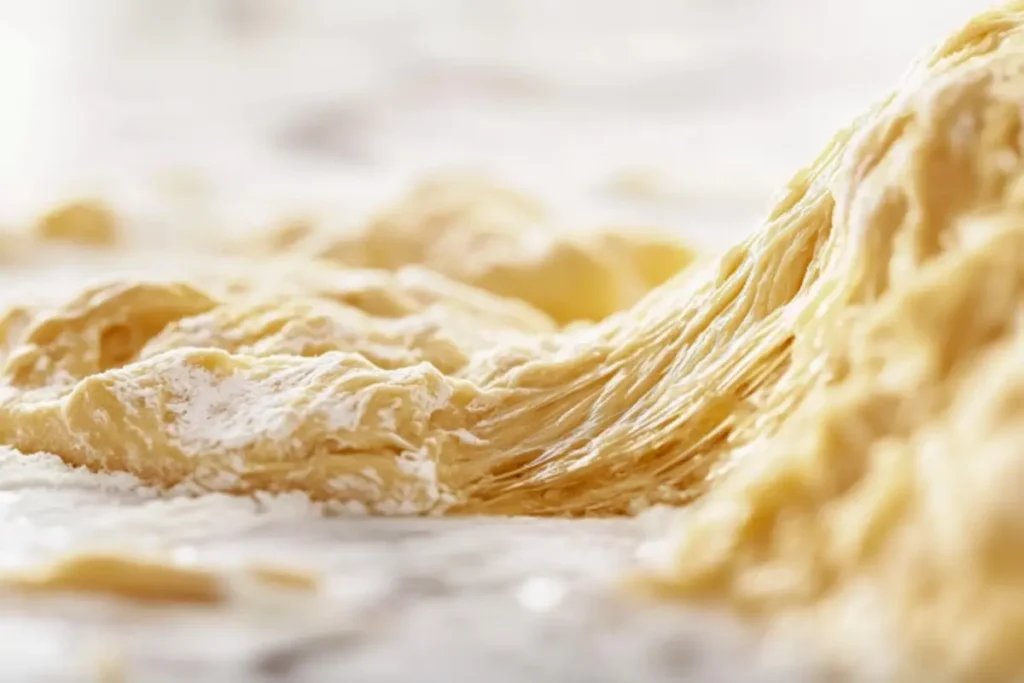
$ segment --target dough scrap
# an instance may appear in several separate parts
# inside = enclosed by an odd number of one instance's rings
[[[156,558],[133,557],[115,553],[77,553],[61,557],[37,569],[13,574],[0,574],[0,589],[28,593],[86,593],[110,596],[137,602],[156,604],[184,604],[214,606],[226,602],[232,597],[231,584],[247,581],[260,587],[291,591],[314,592],[320,589],[320,578],[316,575],[279,567],[256,565],[229,572],[182,566]]]
[[[112,210],[102,203],[94,200],[78,200],[57,208],[40,218],[34,229],[36,237],[44,241],[62,242],[81,246],[104,247],[114,246],[118,241],[120,236],[117,218]]]
[[[277,269],[270,258],[186,284],[118,283],[50,310],[14,312],[6,320],[0,441],[26,451],[51,451],[71,464],[130,472],[153,484],[192,482],[209,491],[300,490],[381,513],[624,514],[654,503],[688,504],[667,543],[675,550],[645,578],[659,594],[728,604],[765,624],[809,628],[855,666],[885,654],[893,669],[884,679],[1006,680],[1024,667],[1017,640],[1024,623],[1024,537],[1019,494],[1024,464],[1024,164],[1024,2],[973,19],[909,72],[897,90],[838,135],[816,161],[791,179],[760,230],[707,265],[675,277],[629,306],[616,271],[585,244],[544,237],[543,259],[521,259],[539,232],[523,225],[542,220],[537,207],[514,197],[496,196],[497,208],[478,208],[447,187],[422,190],[395,213],[386,213],[361,235],[308,254],[397,272],[351,272],[286,250],[291,261]],[[129,327],[112,362],[102,352],[107,319]],[[131,305],[129,292],[151,287],[158,311]],[[605,283],[578,309],[572,285]],[[112,295],[124,298],[125,308],[101,313]],[[426,308],[438,323],[422,337]],[[416,263],[444,274],[402,269]]]
[[[117,555],[82,554],[60,559],[38,571],[14,575],[0,576],[0,586],[24,592],[56,592],[106,594],[141,602],[210,605],[219,604],[227,599],[226,587],[218,576],[204,570],[178,567],[162,562],[137,560]]]

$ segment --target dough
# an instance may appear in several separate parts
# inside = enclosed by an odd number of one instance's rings
[[[153,559],[133,558],[116,554],[75,554],[57,560],[40,570],[18,574],[0,575],[0,588],[22,592],[54,592],[103,594],[139,602],[214,605],[226,602],[231,596],[227,575],[220,575],[203,569],[183,567]],[[319,590],[319,578],[314,575],[276,567],[253,566],[234,574],[235,583],[250,582],[262,587],[308,592]]]
[[[816,161],[793,178],[759,230],[714,261],[671,279],[632,304],[659,249],[602,247],[602,237],[551,237],[535,204],[493,189],[429,185],[359,234],[311,245],[316,229],[285,242],[286,261],[266,257],[182,282],[114,282],[55,305],[14,310],[4,324],[0,441],[26,452],[49,451],[76,465],[131,472],[148,483],[234,492],[300,490],[379,513],[621,515],[655,503],[688,504],[669,540],[668,559],[646,575],[646,586],[664,595],[733,606],[767,627],[805,628],[856,666],[884,662],[886,680],[1004,680],[1024,666],[1018,637],[1024,624],[1024,525],[1020,492],[1024,477],[1024,128],[1024,2],[974,19],[910,71],[896,91],[839,134]],[[344,263],[384,270],[349,272]]]
[[[35,226],[35,235],[42,240],[68,243],[83,246],[110,246],[118,242],[119,232],[116,217],[111,209],[100,202],[93,200],[80,200],[69,203],[54,210],[42,217]]]
[[[974,19],[908,74],[901,88],[840,135],[812,167],[798,175],[763,230],[742,247],[745,257],[710,289],[703,307],[718,301],[716,321],[734,320],[710,360],[730,374],[694,373],[679,383],[723,387],[732,375],[749,388],[746,401],[730,400],[718,463],[725,465],[704,499],[681,514],[669,540],[669,553],[651,579],[658,594],[726,603],[774,628],[796,626],[826,643],[857,671],[874,670],[880,680],[1016,680],[1024,666],[1019,636],[1024,623],[1024,507],[1020,493],[1024,477],[1024,147],[1021,124],[1024,95],[1024,3],[1017,2]],[[794,295],[774,298],[780,282],[799,282]]]
[[[0,585],[23,592],[75,592],[107,594],[143,602],[164,603],[217,604],[227,599],[227,593],[221,580],[213,574],[202,570],[177,567],[165,563],[135,560],[115,555],[77,555],[58,561],[38,572],[0,577]]]
[[[269,232],[249,250],[259,253],[302,253],[328,259],[351,267],[393,269],[418,263],[449,277],[503,296],[518,298],[548,314],[559,323],[599,320],[634,303],[650,289],[662,284],[694,260],[694,251],[670,236],[654,230],[567,231],[555,226],[539,202],[474,176],[442,175],[424,182],[397,205],[379,214],[361,230],[346,233],[318,230],[306,221],[291,221]]]

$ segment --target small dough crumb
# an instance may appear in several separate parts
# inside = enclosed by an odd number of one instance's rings
[[[227,599],[222,579],[207,571],[178,567],[158,562],[140,560],[118,555],[81,554],[59,560],[37,572],[0,577],[0,586],[24,592],[66,592],[89,593],[119,597],[142,602],[164,603],[217,604]]]
[[[320,578],[316,575],[308,572],[269,566],[258,566],[247,569],[251,576],[261,583],[290,590],[315,591],[320,588]]]
[[[154,559],[142,559],[114,553],[80,553],[57,559],[44,567],[30,572],[0,575],[0,588],[29,593],[51,592],[56,593],[86,593],[109,596],[144,603],[164,603],[212,605],[226,602],[230,596],[229,587],[232,573],[180,566]],[[234,573],[259,585],[291,591],[314,592],[320,588],[320,579],[315,573],[268,565],[252,565]]]
[[[35,234],[40,240],[67,243],[80,246],[107,247],[116,244],[119,238],[118,221],[113,211],[103,203],[95,200],[79,200],[60,207],[42,217],[35,225]]]
[[[605,183],[605,191],[616,197],[629,200],[651,202],[662,202],[677,198],[678,193],[673,191],[670,181],[661,173],[657,170],[652,168],[633,168],[620,171],[612,175]]]

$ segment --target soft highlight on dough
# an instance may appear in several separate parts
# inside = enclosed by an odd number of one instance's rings
[[[148,483],[235,492],[301,490],[379,514],[623,515],[656,503],[684,504],[665,559],[644,578],[657,594],[730,605],[764,624],[806,627],[855,665],[883,650],[897,652],[891,675],[902,681],[927,672],[960,680],[1003,680],[1024,666],[1017,647],[1024,622],[1024,526],[1019,491],[1024,478],[1024,130],[1024,4],[1017,2],[971,21],[907,74],[897,90],[838,135],[814,163],[794,176],[759,230],[709,264],[690,268],[661,285],[643,276],[648,249],[624,234],[614,237],[552,235],[534,204],[492,189],[428,185],[357,233],[331,237],[310,228],[278,239],[246,268],[173,282],[115,282],[52,307],[16,309],[4,321],[0,441],[26,452],[49,451],[75,465],[132,472]]]

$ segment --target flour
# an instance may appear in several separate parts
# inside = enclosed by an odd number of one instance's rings
[[[105,528],[121,526],[126,533],[140,520],[147,524],[170,524],[159,512],[173,510],[177,520],[194,516],[198,518],[214,516],[223,521],[241,511],[257,513],[272,518],[316,517],[323,513],[325,506],[311,501],[308,495],[301,492],[275,493],[257,492],[251,497],[237,497],[205,492],[188,483],[166,490],[146,486],[131,474],[116,472],[94,472],[82,467],[70,467],[56,456],[43,453],[25,454],[10,448],[0,447],[0,492],[16,494],[18,498],[6,500],[0,507],[9,511],[22,507],[47,492],[63,494],[64,505],[69,508],[85,504],[113,507],[110,515],[78,519],[77,525]],[[70,540],[71,534],[64,527],[47,527],[42,530],[38,528],[32,533],[54,539],[60,537]],[[35,521],[62,517],[54,512]]]
[[[66,488],[95,490],[121,497],[127,495],[141,499],[153,499],[160,495],[158,490],[142,485],[136,477],[124,472],[112,472],[94,473],[83,467],[70,467],[57,456],[43,453],[25,454],[8,447],[0,447],[0,490],[11,491],[26,489],[58,489]]]
[[[327,467],[341,471],[324,482],[325,498],[348,501],[345,507],[353,511],[404,515],[426,512],[451,499],[439,484],[436,462],[438,447],[434,437],[424,440],[424,428],[452,399],[451,386],[437,380],[437,370],[425,363],[394,371],[392,384],[380,383],[380,370],[359,356],[335,351],[311,358],[281,356],[251,357],[187,348],[155,355],[145,361],[152,369],[145,375],[127,376],[124,371],[110,372],[106,386],[140,426],[157,422],[162,426],[156,434],[144,427],[131,451],[139,467],[148,467],[138,458],[166,458],[168,453],[195,463],[188,479],[206,490],[232,491],[246,488],[254,476],[258,482],[265,472],[289,472],[275,475],[280,483],[299,482]],[[113,429],[116,422],[102,410],[91,418],[92,425]],[[394,455],[388,476],[365,466],[366,458],[374,458],[383,465]]]
[[[189,364],[176,365],[177,370],[167,377],[172,395],[167,398],[165,408],[175,417],[170,423],[172,433],[184,453],[199,457],[219,446],[233,451],[245,448],[262,435],[275,434],[281,439],[285,433],[280,412],[269,410],[267,395],[260,392],[260,385],[245,378],[233,375],[224,377],[215,375],[206,369]]]
[[[325,410],[327,417],[327,425],[329,429],[350,432],[356,430],[366,417],[366,412],[372,396],[368,394],[359,394],[352,396],[334,397],[328,396],[318,397],[318,408]],[[391,410],[382,410],[381,417],[383,424],[395,424],[392,405]]]

